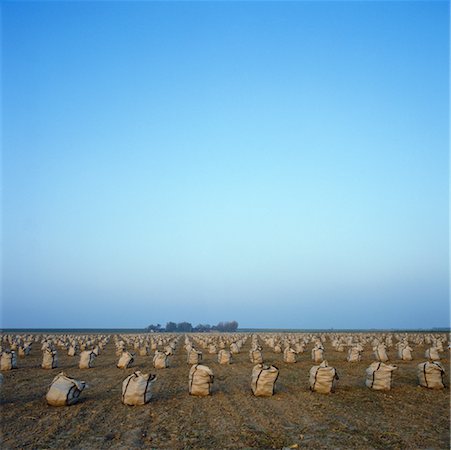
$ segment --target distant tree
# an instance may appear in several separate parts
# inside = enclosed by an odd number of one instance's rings
[[[165,328],[166,332],[173,332],[177,331],[177,324],[174,322],[168,322]]]
[[[177,324],[177,331],[180,332],[192,332],[193,328],[191,323],[187,322],[182,322]]]
[[[194,327],[193,331],[198,332],[209,332],[211,330],[211,326],[208,324],[199,324]]]
[[[236,321],[233,321],[229,322],[219,322],[216,327],[214,327],[217,331],[224,332],[236,332],[238,327],[238,322]]]
[[[212,331],[227,332],[236,332],[238,328],[238,322],[234,320],[234,321],[225,322],[221,321],[216,325],[211,326],[208,324],[198,324],[193,328],[192,324],[188,322],[184,321],[177,324],[171,321],[166,323],[165,329],[162,329],[160,324],[154,325],[149,325],[146,330],[153,331],[180,332],[208,332]]]

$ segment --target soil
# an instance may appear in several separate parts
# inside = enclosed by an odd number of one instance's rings
[[[450,406],[449,389],[431,390],[418,386],[416,367],[424,358],[425,345],[414,345],[414,360],[409,362],[398,360],[395,348],[389,348],[390,363],[397,365],[391,391],[372,391],[365,386],[365,369],[375,360],[370,345],[366,345],[360,362],[346,362],[346,353],[335,351],[328,340],[325,344],[325,356],[330,365],[336,368],[340,377],[336,392],[328,395],[310,392],[308,382],[308,373],[313,364],[310,354],[311,343],[295,364],[283,363],[283,354],[275,354],[260,338],[265,362],[276,365],[280,371],[274,396],[268,398],[254,397],[250,388],[250,380],[253,363],[249,361],[250,337],[230,365],[218,365],[216,354],[210,354],[203,348],[203,363],[213,370],[215,379],[211,396],[199,398],[188,395],[188,375],[190,367],[185,360],[184,336],[180,335],[175,354],[170,357],[170,368],[156,370],[152,366],[152,356],[136,356],[132,367],[124,370],[116,368],[117,358],[112,338],[96,360],[94,368],[82,370],[78,368],[79,356],[69,357],[64,350],[58,349],[58,369],[46,370],[40,367],[42,356],[39,343],[35,343],[29,356],[18,358],[18,369],[3,372],[4,379],[0,394],[2,449],[105,449],[159,448],[164,449],[223,449],[238,448],[261,449],[273,448],[402,449],[450,449]],[[45,396],[52,379],[63,370],[68,376],[87,382],[88,386],[81,394],[79,403],[72,406],[54,407],[47,405]],[[151,402],[143,406],[126,406],[121,403],[121,386],[124,379],[136,370],[157,375]],[[441,361],[447,371],[445,382],[449,386],[449,353],[444,351]]]

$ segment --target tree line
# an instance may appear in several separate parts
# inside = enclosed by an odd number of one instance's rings
[[[234,320],[232,321],[220,322],[216,325],[212,326],[208,324],[199,324],[193,327],[191,323],[187,322],[183,322],[177,323],[171,321],[167,323],[165,327],[163,327],[159,324],[154,325],[154,323],[145,328],[149,332],[210,332],[214,331],[221,332],[236,332],[238,328],[238,322]]]

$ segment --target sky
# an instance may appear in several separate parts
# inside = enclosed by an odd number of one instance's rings
[[[447,1],[221,2],[37,2],[2,2],[2,184],[2,326],[32,328],[70,327],[141,328],[153,323],[189,321],[193,324],[237,320],[241,327],[299,328],[424,328],[449,326],[449,5]]]

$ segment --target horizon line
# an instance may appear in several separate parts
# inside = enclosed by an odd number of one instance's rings
[[[387,331],[430,332],[451,332],[451,327],[445,325],[444,327],[408,328],[398,328],[394,327],[388,328],[332,328],[289,328],[267,327],[245,327],[239,328],[234,332],[332,332],[369,331],[382,332]],[[106,328],[100,327],[95,328],[93,327],[33,327],[2,327],[0,330],[1,333],[15,331],[71,331],[106,331],[110,330],[119,331],[128,331],[152,333],[151,331],[147,331],[146,327],[141,328],[129,327],[125,328],[119,327],[110,327]],[[174,331],[173,333],[185,334],[188,333],[195,333],[197,331],[186,332]],[[160,331],[154,333],[166,333],[163,327]],[[198,333],[219,332],[216,330],[212,330],[207,332],[197,332]]]

